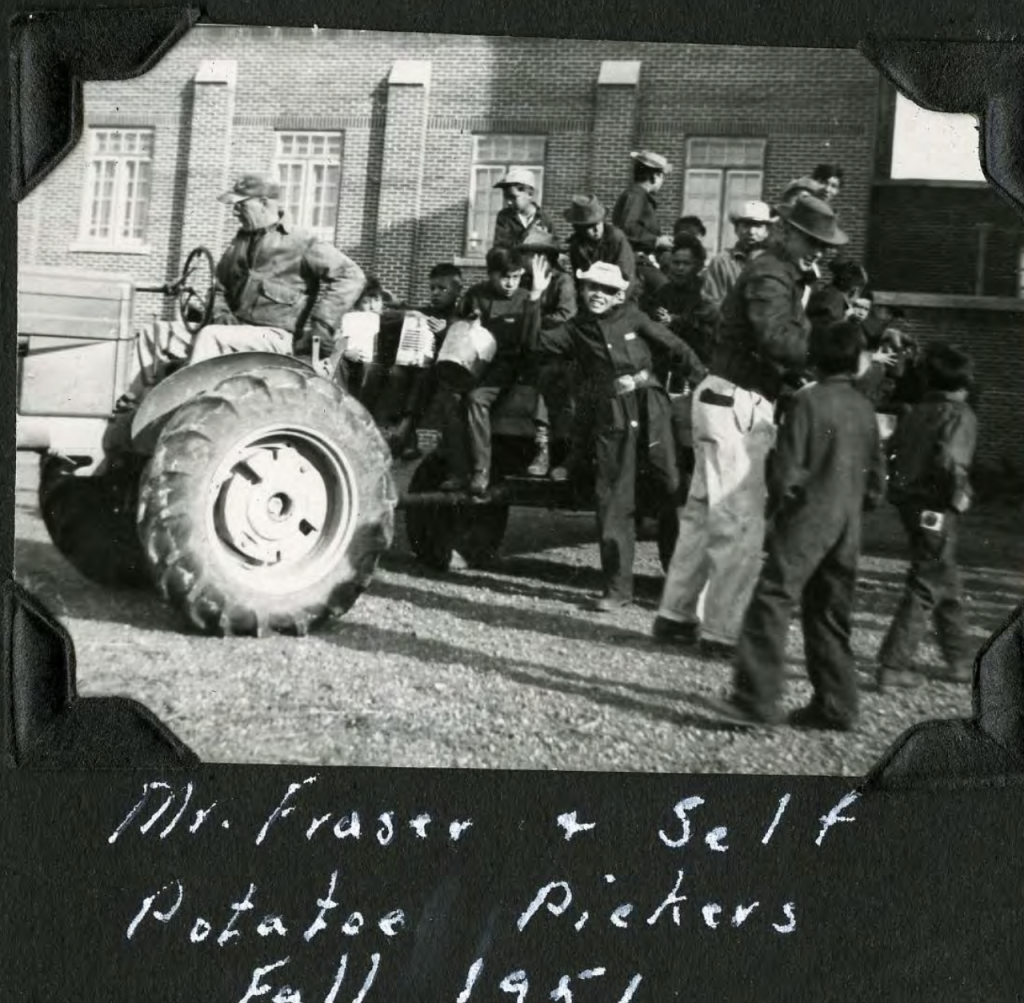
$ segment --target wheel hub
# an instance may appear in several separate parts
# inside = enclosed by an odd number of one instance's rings
[[[251,560],[268,565],[280,565],[300,561],[316,549],[324,532],[330,503],[328,487],[320,471],[292,446],[285,444],[271,444],[256,447],[239,459],[231,469],[221,488],[221,523],[226,541]]]

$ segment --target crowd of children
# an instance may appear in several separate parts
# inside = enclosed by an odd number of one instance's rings
[[[525,384],[535,389],[535,452],[527,474],[564,481],[587,459],[595,471],[596,512],[604,586],[594,608],[608,612],[631,602],[637,484],[642,474],[657,513],[663,554],[674,552],[654,629],[655,638],[734,662],[735,691],[720,709],[737,724],[777,724],[788,624],[799,607],[814,701],[790,718],[794,725],[847,729],[857,720],[857,691],[850,640],[863,509],[877,504],[888,490],[907,531],[912,559],[904,596],[879,656],[878,685],[917,685],[913,658],[929,615],[934,617],[950,680],[971,677],[955,557],[957,517],[966,509],[977,422],[965,398],[971,386],[971,360],[950,345],[934,344],[924,354],[895,324],[898,313],[873,302],[864,266],[839,254],[828,261],[829,283],[821,280],[825,255],[846,243],[833,207],[842,186],[842,169],[827,164],[789,184],[776,205],[748,201],[733,215],[734,245],[707,260],[702,220],[684,215],[667,235],[661,232],[655,198],[672,166],[656,152],[633,153],[634,180],[608,212],[595,195],[575,195],[561,215],[571,230],[563,245],[551,217],[536,201],[536,181],[531,171],[514,168],[497,184],[505,199],[486,258],[487,279],[465,289],[458,266],[440,263],[430,272],[430,306],[410,312],[396,305],[378,283],[369,282],[356,309],[423,318],[434,338],[435,360],[456,320],[482,325],[493,341],[493,358],[472,378],[464,366],[388,364],[373,380],[370,365],[348,362],[345,378],[366,403],[389,391],[396,455],[417,456],[417,429],[432,403],[440,416],[447,477],[440,488],[486,500],[492,486],[491,413],[504,397]]]

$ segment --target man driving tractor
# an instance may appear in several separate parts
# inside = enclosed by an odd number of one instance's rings
[[[217,200],[230,204],[241,227],[216,266],[216,296],[210,323],[198,331],[187,364],[234,352],[261,351],[310,357],[314,337],[319,335],[321,359],[331,354],[342,315],[354,306],[366,282],[363,269],[329,242],[292,227],[279,204],[280,186],[256,174],[246,174]]]

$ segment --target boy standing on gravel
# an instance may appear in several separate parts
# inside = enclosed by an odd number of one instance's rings
[[[789,715],[792,726],[851,731],[857,716],[858,694],[850,641],[863,508],[873,508],[882,498],[884,487],[883,461],[873,406],[853,385],[864,348],[863,332],[858,324],[846,321],[812,329],[808,354],[820,380],[797,391],[781,426],[776,451],[767,468],[769,529],[766,542],[766,559],[742,625],[736,656],[733,695],[721,709],[737,724],[781,724],[778,702],[782,694],[788,626],[795,606],[800,605],[807,671],[815,692],[811,704]]]
[[[530,350],[569,357],[579,364],[587,398],[583,411],[593,417],[596,458],[597,518],[604,591],[594,602],[594,610],[610,613],[632,602],[637,473],[644,467],[653,474],[651,487],[659,494],[654,508],[659,509],[659,535],[672,538],[661,541],[669,550],[676,534],[679,479],[674,448],[669,397],[656,377],[653,352],[659,351],[696,381],[705,371],[696,354],[679,338],[641,312],[635,302],[625,300],[630,281],[616,265],[598,261],[576,275],[581,287],[581,311],[566,323],[552,328],[543,327],[540,303],[551,280],[551,269],[542,257],[534,257],[525,338]]]
[[[952,682],[972,681],[972,649],[965,623],[956,558],[957,522],[970,503],[969,472],[977,441],[977,419],[967,400],[972,381],[972,359],[955,347],[938,342],[926,350],[923,362],[925,394],[900,420],[895,437],[894,474],[891,495],[910,541],[911,559],[902,600],[879,652],[878,686],[917,686],[924,678],[914,670],[914,657],[929,620],[933,619],[947,672],[940,678]]]

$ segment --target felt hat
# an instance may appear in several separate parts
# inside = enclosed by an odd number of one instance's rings
[[[803,176],[790,182],[783,192],[780,201],[785,202],[790,201],[802,192],[816,197],[824,195],[826,188],[825,184],[809,176]]]
[[[763,201],[751,200],[743,203],[739,210],[730,212],[729,217],[731,222],[748,221],[758,223],[767,223],[771,221],[772,215],[772,209]]]
[[[605,208],[595,195],[586,196],[574,195],[570,205],[563,213],[564,218],[573,226],[587,226],[595,224],[604,220],[607,214]]]
[[[629,156],[635,161],[653,169],[661,171],[667,174],[672,173],[673,167],[664,156],[649,150],[632,151]]]
[[[829,246],[841,246],[846,244],[849,238],[838,226],[836,214],[827,202],[809,195],[801,195],[794,202],[781,204],[776,207],[776,212],[785,222],[806,234],[818,243]]]
[[[607,262],[597,261],[592,264],[587,271],[577,270],[576,277],[580,282],[587,282],[623,291],[627,290],[630,284],[628,279],[624,277],[618,266]]]
[[[259,174],[246,174],[239,178],[230,191],[218,196],[218,201],[231,204],[257,197],[276,199],[280,197],[280,186]]]
[[[547,252],[560,253],[562,249],[556,237],[547,231],[534,228],[529,231],[517,246],[518,250],[525,253],[538,252]]]
[[[519,185],[536,190],[537,186],[536,179],[534,172],[525,168],[513,167],[492,187],[497,188],[502,188],[512,185]]]

